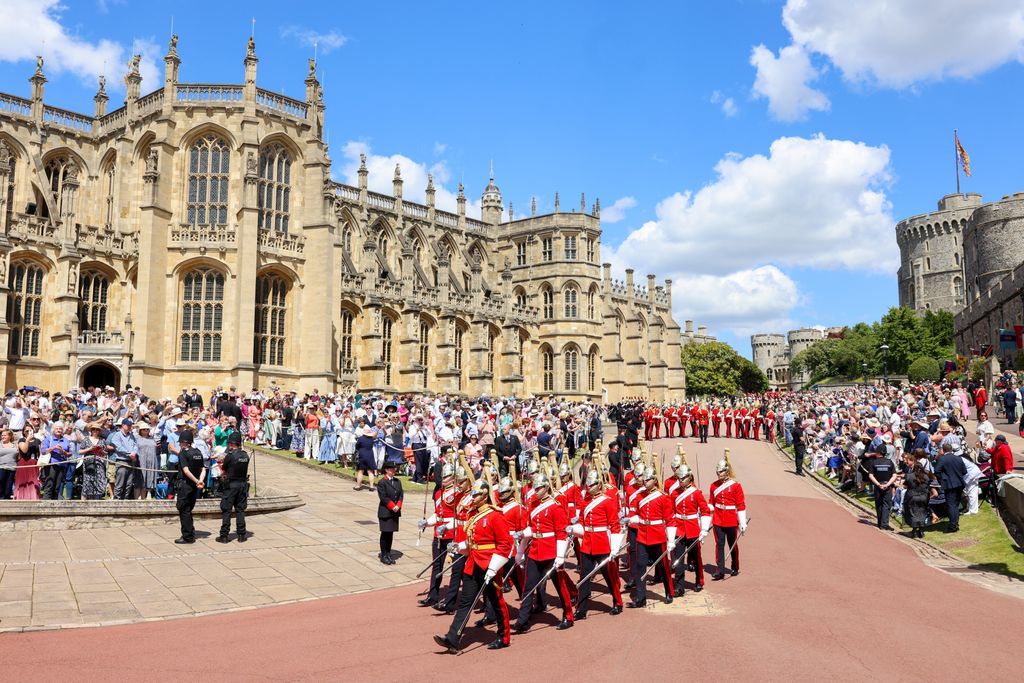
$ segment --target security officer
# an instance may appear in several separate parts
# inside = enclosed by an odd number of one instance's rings
[[[182,431],[179,437],[181,448],[179,455],[179,468],[176,495],[176,505],[179,515],[181,530],[181,537],[175,540],[175,544],[191,544],[195,542],[195,532],[192,513],[199,493],[204,487],[206,471],[202,452],[193,447],[194,435],[190,428]]]
[[[240,432],[234,431],[228,437],[228,449],[222,464],[223,477],[226,482],[221,502],[222,522],[217,542],[226,543],[230,541],[229,537],[231,513],[234,508],[236,515],[237,542],[247,541],[245,515],[247,505],[249,484],[247,474],[251,455],[241,448],[242,441]]]

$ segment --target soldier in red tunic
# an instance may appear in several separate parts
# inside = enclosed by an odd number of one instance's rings
[[[701,404],[697,410],[697,426],[700,443],[707,443],[708,430],[710,419],[710,415],[705,404]]]
[[[680,484],[678,476],[678,469],[683,466],[685,462],[683,453],[680,445],[677,445],[678,452],[671,464],[671,468],[673,472],[672,476],[667,478],[663,483],[663,490],[671,497],[676,492]]]
[[[685,403],[678,409],[677,414],[680,424],[680,438],[685,438],[686,434],[687,426],[689,419],[689,408]]]
[[[455,618],[447,634],[434,636],[434,641],[453,654],[461,648],[461,636],[459,625],[466,622],[482,589],[484,599],[496,615],[498,630],[497,638],[488,645],[488,649],[499,649],[510,646],[510,630],[508,609],[503,597],[499,573],[512,552],[512,542],[507,522],[502,513],[490,505],[490,485],[481,478],[473,484],[470,496],[472,513],[465,526],[467,536],[458,545],[459,552],[466,558],[463,571],[463,588]]]
[[[716,403],[711,414],[711,420],[713,428],[713,434],[716,439],[720,437],[720,430],[722,419],[722,410],[720,405]]]
[[[631,510],[630,522],[637,525],[636,561],[633,565],[634,598],[629,604],[630,608],[646,607],[646,584],[642,577],[650,562],[663,555],[660,570],[665,590],[664,603],[672,603],[674,594],[673,578],[668,555],[665,551],[674,548],[677,529],[675,525],[673,504],[670,498],[658,488],[657,476],[653,467],[646,467],[643,473],[644,488],[640,497]]]
[[[642,484],[642,478],[645,468],[638,456],[634,463],[634,470],[626,474],[628,478],[625,485],[623,507],[630,518],[635,512],[635,506],[645,489]],[[628,523],[627,533],[628,558],[627,562],[632,578],[633,574],[632,570],[636,565],[636,550],[639,524],[630,519]],[[633,588],[635,579],[631,578],[625,585],[627,589]],[[634,455],[640,455],[636,451]]]
[[[673,404],[666,408],[664,412],[666,423],[666,437],[671,438],[678,427],[678,421],[679,419],[677,407]]]
[[[715,466],[718,479],[710,486],[710,506],[712,510],[712,523],[715,531],[717,568],[712,580],[722,580],[725,572],[725,551],[731,546],[731,575],[736,576],[739,572],[739,562],[738,535],[744,534],[747,524],[747,520],[744,493],[741,485],[734,479],[731,464],[727,456]]]
[[[775,440],[776,417],[773,410],[770,406],[765,416],[764,426],[765,434],[765,439],[774,444]]]
[[[734,412],[731,407],[727,406],[724,411],[723,416],[726,429],[726,438],[732,438],[732,433],[734,418]]]
[[[442,466],[442,486],[434,492],[434,513],[429,518],[420,520],[418,528],[434,527],[434,538],[432,544],[432,555],[435,561],[431,568],[431,577],[427,597],[418,601],[421,606],[433,605],[439,601],[444,561],[441,557],[447,554],[449,544],[454,537],[455,521],[455,507],[457,499],[460,495],[454,484],[454,467],[447,463]]]
[[[691,436],[699,436],[698,429],[698,425],[700,413],[700,409],[699,405],[695,403],[691,408],[689,414],[690,418],[691,432]]]
[[[759,434],[762,429],[763,416],[762,415],[759,407],[755,407],[751,409],[751,415],[753,420],[752,437],[755,441],[759,440]]]
[[[672,496],[675,509],[675,517],[677,528],[677,544],[673,554],[673,560],[676,564],[675,574],[676,596],[682,596],[684,592],[685,571],[689,563],[695,571],[694,592],[700,592],[704,584],[704,576],[701,549],[701,544],[709,532],[711,525],[711,513],[703,494],[695,485],[693,473],[688,466],[682,465],[677,472],[680,482],[678,491]],[[681,558],[686,547],[690,547],[687,558]]]
[[[581,539],[580,570],[581,577],[589,574],[597,564],[609,557],[601,572],[612,594],[613,607],[610,614],[616,615],[622,612],[622,603],[618,565],[615,559],[621,551],[623,544],[617,501],[609,495],[598,471],[590,471],[586,484],[591,497],[581,514],[580,522],[573,525],[573,534]],[[586,619],[592,578],[580,583],[575,620]]]
[[[652,440],[653,430],[653,406],[648,406],[642,414],[642,419],[644,428],[645,440]]]
[[[456,489],[454,511],[454,533],[448,548],[450,555],[460,542],[465,541],[465,524],[469,517],[472,510],[472,497],[470,493],[472,482],[467,469],[462,465],[455,465],[454,470],[455,485]],[[450,614],[455,612],[457,597],[461,586],[465,559],[463,555],[454,559],[451,568],[451,578],[444,598],[433,605],[435,609]]]
[[[558,631],[571,628],[574,622],[572,596],[575,589],[563,568],[568,550],[567,530],[569,526],[565,510],[551,495],[551,487],[547,476],[540,474],[534,476],[533,485],[538,501],[530,512],[530,524],[523,531],[524,541],[529,543],[526,564],[526,582],[528,594],[520,606],[518,617],[513,629],[517,634],[528,631],[532,607],[537,590],[530,590],[554,567],[554,581],[563,612],[562,620],[557,627]]]

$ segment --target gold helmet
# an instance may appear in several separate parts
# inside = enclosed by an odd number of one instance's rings
[[[471,494],[475,502],[478,497],[483,496],[484,502],[489,502],[491,489],[489,482],[485,479],[481,477],[481,478],[475,480],[470,490]]]

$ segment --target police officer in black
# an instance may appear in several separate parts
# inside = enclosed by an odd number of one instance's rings
[[[229,435],[227,444],[228,448],[221,467],[226,484],[221,501],[222,523],[217,542],[226,543],[230,541],[229,537],[231,513],[234,509],[236,516],[237,541],[243,542],[247,541],[246,531],[245,513],[248,497],[248,469],[251,455],[241,448],[242,441],[241,434],[236,431]]]
[[[190,428],[182,431],[179,437],[180,450],[179,455],[179,467],[176,494],[176,505],[179,515],[181,530],[181,537],[174,542],[177,544],[191,544],[195,542],[195,531],[192,513],[199,493],[204,487],[206,472],[203,455],[199,450],[193,447],[194,435]]]

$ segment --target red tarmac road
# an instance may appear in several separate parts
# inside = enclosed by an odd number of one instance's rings
[[[685,439],[691,465],[698,462],[701,487],[706,491],[723,444],[731,445],[738,478],[745,486],[751,526],[742,541],[742,573],[687,596],[673,606],[613,617],[605,613],[609,597],[596,588],[603,609],[591,609],[589,618],[566,632],[555,631],[556,616],[551,610],[527,634],[513,637],[511,649],[490,652],[483,646],[494,634],[469,627],[461,656],[440,654],[430,635],[446,631],[450,618],[414,604],[423,583],[403,588],[217,616],[103,628],[0,635],[0,660],[5,680],[189,680],[201,675],[221,680],[401,681],[480,677],[525,680],[678,680],[695,676],[722,681],[922,680],[1017,680],[1020,663],[1011,643],[1024,629],[1023,603],[926,566],[908,545],[856,520],[807,481],[787,473],[785,463],[764,443],[718,441],[703,447]],[[669,460],[675,439],[655,442]],[[714,541],[705,541],[705,563],[713,560]]]

